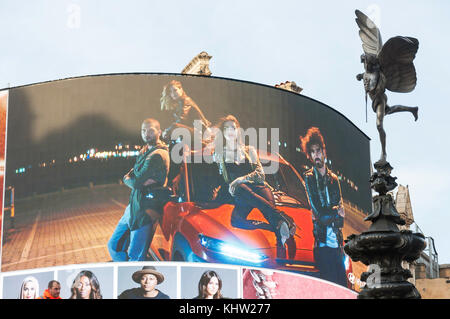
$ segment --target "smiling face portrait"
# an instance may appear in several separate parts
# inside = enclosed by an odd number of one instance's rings
[[[202,275],[199,281],[198,288],[198,294],[197,299],[219,299],[223,297],[221,292],[222,286],[222,281],[219,275],[215,271],[209,270],[211,271],[205,271]]]
[[[206,287],[206,291],[207,299],[212,299],[219,289],[219,280],[216,276],[212,277]]]

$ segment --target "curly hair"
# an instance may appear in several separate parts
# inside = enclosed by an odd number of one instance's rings
[[[89,279],[91,290],[89,297],[89,299],[102,299],[102,295],[100,290],[100,286],[99,282],[97,278],[91,271],[87,270],[83,270],[78,274],[74,280],[72,285],[71,290],[72,295],[71,295],[70,299],[81,299],[79,291],[78,286],[81,280],[81,277],[85,276]]]
[[[198,294],[197,299],[206,299],[207,297],[207,287],[210,281],[213,277],[217,278],[219,284],[219,288],[215,295],[214,294],[213,299],[219,299],[223,298],[221,290],[222,288],[222,281],[220,277],[215,271],[210,270],[204,272],[201,277],[198,284]]]
[[[319,128],[315,127],[310,127],[312,128],[309,128],[304,137],[300,137],[301,147],[302,150],[306,155],[309,160],[312,161],[310,153],[312,145],[318,145],[322,150],[325,157],[326,157],[326,149],[324,140],[323,136],[320,131]]]

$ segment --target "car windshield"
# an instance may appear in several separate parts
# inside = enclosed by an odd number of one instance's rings
[[[209,164],[204,162],[202,163],[188,163],[190,194],[190,200],[199,203],[234,203],[232,196],[228,193],[228,188],[225,184],[222,176],[219,172],[218,165],[214,163]],[[275,174],[266,174],[266,181],[271,187],[278,205],[286,205],[299,206],[307,208],[309,207],[303,182],[288,164],[279,163],[279,168]]]
[[[284,204],[297,204],[302,207],[309,208],[309,203],[307,197],[303,180],[296,173],[292,168],[292,167],[284,163],[280,163],[279,168],[277,172],[273,174],[266,174],[266,180],[268,184],[274,188],[274,194],[277,202]],[[297,201],[292,201],[292,198],[296,200]]]

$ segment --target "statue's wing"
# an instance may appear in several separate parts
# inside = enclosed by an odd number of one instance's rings
[[[415,88],[417,80],[415,68],[413,62],[418,49],[419,43],[417,39],[409,37],[398,36],[389,39],[384,45],[378,57],[381,69],[386,79],[386,89],[387,89],[393,92],[399,92],[403,93],[410,92]]]
[[[379,30],[376,26],[365,14],[358,10],[356,10],[355,13],[357,17],[355,20],[359,27],[360,28],[359,35],[363,43],[362,46],[365,54],[377,56],[381,50],[382,46],[382,40],[381,35]]]

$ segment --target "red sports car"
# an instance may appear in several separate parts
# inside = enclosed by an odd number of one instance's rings
[[[250,230],[237,228],[231,225],[231,214],[234,207],[234,202],[227,189],[221,189],[220,182],[223,178],[219,175],[218,166],[212,160],[192,158],[191,163],[184,163],[175,169],[177,174],[173,183],[175,198],[164,206],[164,211],[156,227],[154,237],[149,249],[149,254],[156,260],[165,260],[235,264],[293,271],[318,275],[314,260],[313,251],[314,244],[312,214],[302,178],[292,165],[281,157],[260,152],[259,156],[263,164],[275,160],[280,167],[275,174],[266,174],[266,180],[272,188],[277,207],[293,218],[297,226],[295,236],[287,245],[287,257],[283,259],[277,258],[276,238],[273,232],[261,229]],[[247,218],[267,222],[256,207]],[[346,260],[347,271],[351,271],[351,262]]]

